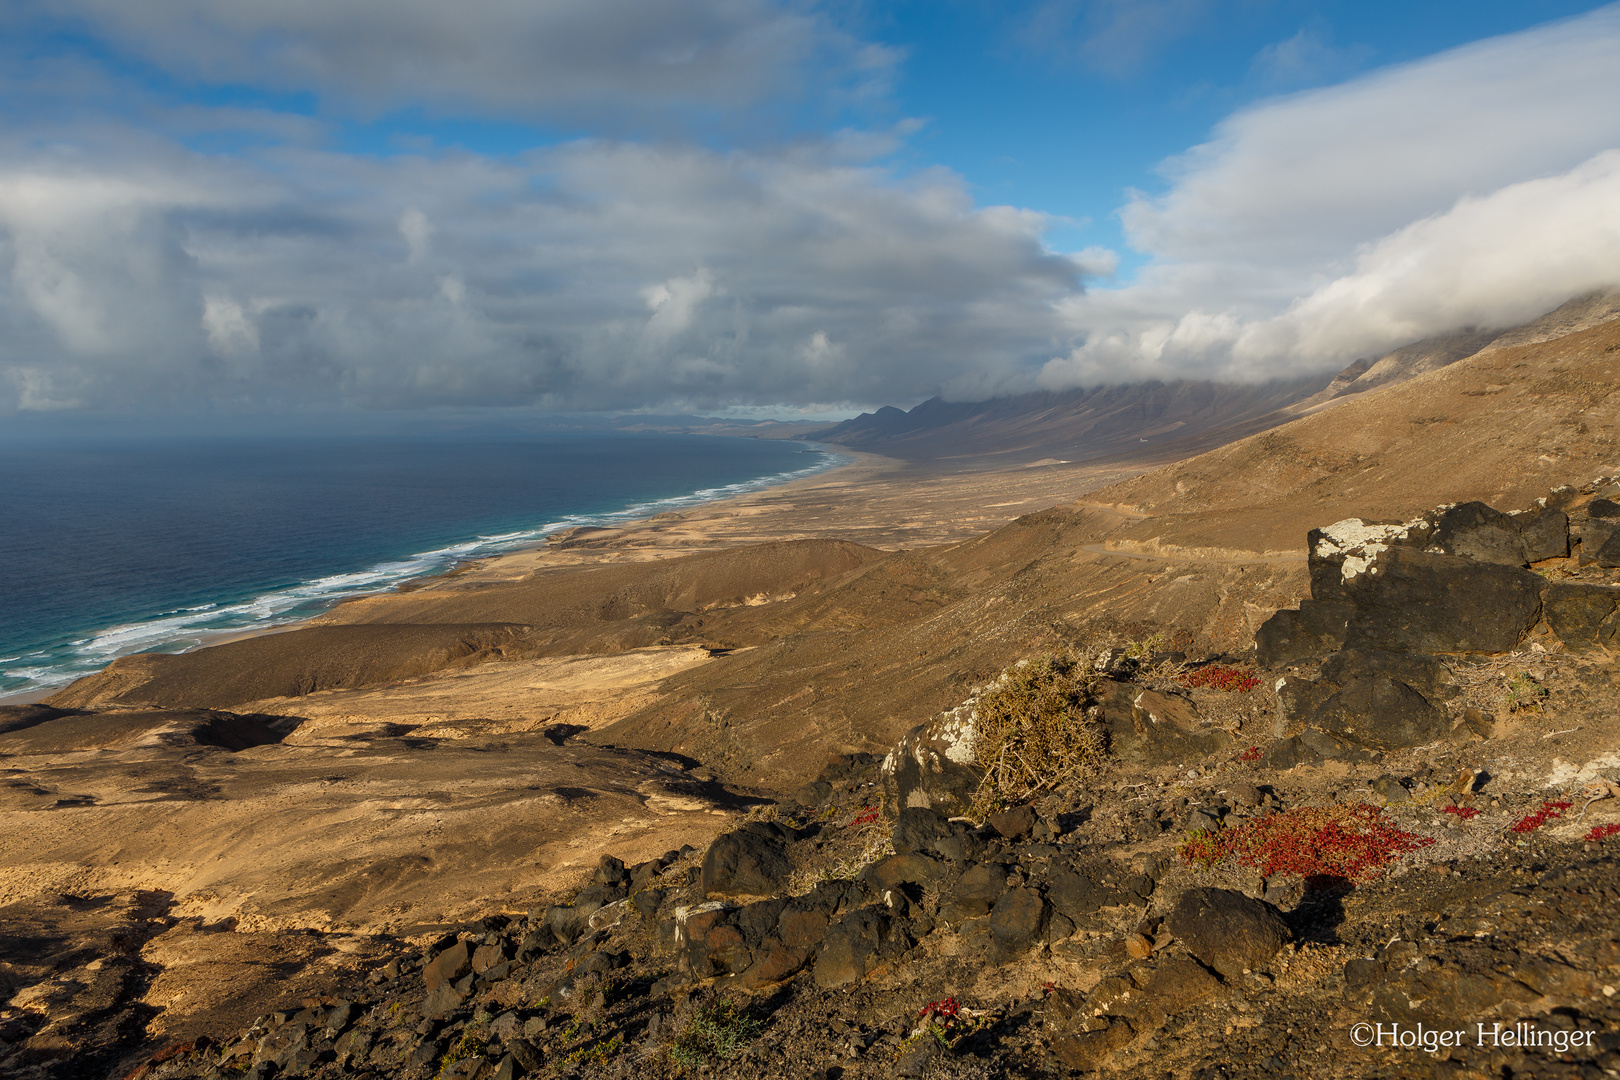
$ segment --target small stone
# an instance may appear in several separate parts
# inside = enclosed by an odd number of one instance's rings
[[[1019,839],[1031,833],[1036,823],[1037,818],[1033,805],[1025,804],[1015,808],[988,815],[985,821],[1003,837],[1010,840]]]
[[[604,855],[600,858],[598,868],[595,875],[595,883],[607,885],[617,885],[629,883],[629,876],[624,863],[617,858],[609,855]]]
[[[1151,956],[1154,946],[1152,940],[1145,935],[1137,933],[1126,936],[1126,951],[1133,959],[1146,959]]]
[[[441,952],[423,968],[423,979],[427,990],[431,992],[443,985],[460,979],[472,970],[472,956],[465,942],[458,942]]]
[[[1034,942],[1045,928],[1049,908],[1038,891],[1028,888],[1015,888],[1007,891],[996,903],[991,912],[991,934],[998,947],[1005,952],[1021,951]]]
[[[943,1049],[935,1039],[926,1036],[918,1039],[916,1043],[902,1054],[893,1066],[892,1073],[895,1077],[918,1078],[925,1076],[934,1061],[942,1055]]]

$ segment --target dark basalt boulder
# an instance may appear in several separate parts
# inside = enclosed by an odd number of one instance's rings
[[[1518,527],[1524,546],[1526,563],[1536,563],[1547,559],[1568,557],[1570,550],[1570,525],[1568,516],[1561,511],[1544,506],[1537,506],[1528,510],[1512,512],[1508,516]]]
[[[1290,940],[1291,934],[1285,921],[1272,905],[1234,891],[1214,888],[1194,888],[1184,892],[1166,919],[1166,926],[1195,958],[1228,979],[1239,977],[1246,971],[1259,969]]]
[[[995,863],[973,865],[962,875],[941,901],[939,915],[949,923],[956,924],[969,919],[987,914],[1007,889],[1007,870],[1005,866]]]
[[[929,808],[948,816],[965,814],[985,776],[975,763],[974,748],[977,741],[976,712],[970,703],[944,713],[914,728],[901,739],[883,761],[882,773],[885,792],[893,804],[901,808]]]
[[[1345,591],[1357,608],[1345,639],[1350,646],[1376,650],[1439,653],[1499,653],[1514,650],[1539,618],[1543,579],[1527,570],[1394,546],[1377,557],[1366,570],[1352,578]]]
[[[777,892],[784,886],[791,871],[785,841],[744,828],[718,837],[711,845],[701,864],[701,887],[705,896],[767,896]]]
[[[1469,502],[1441,508],[1429,515],[1433,528],[1428,540],[1427,551],[1459,556],[1479,562],[1521,567],[1554,555],[1545,553],[1559,545],[1567,552],[1567,517],[1558,511],[1541,508],[1523,515],[1504,514],[1481,502]]]
[[[1446,735],[1451,728],[1447,714],[1406,683],[1381,675],[1367,675],[1348,681],[1342,688],[1331,694],[1313,711],[1313,725],[1327,734],[1367,749],[1384,750],[1427,744]]]
[[[1616,649],[1616,634],[1620,624],[1615,612],[1620,608],[1620,589],[1603,585],[1553,582],[1547,585],[1543,600],[1544,615],[1550,628],[1570,651],[1588,652],[1603,648]]]
[[[1039,940],[1046,928],[1050,907],[1038,891],[1027,886],[1008,890],[998,899],[990,912],[990,931],[997,953],[1003,958],[1024,950]]]
[[[892,842],[896,852],[902,854],[917,852],[934,856],[954,862],[967,862],[976,859],[984,850],[984,843],[968,822],[948,820],[937,811],[920,807],[908,807],[900,811],[893,831]]]
[[[904,954],[915,944],[906,933],[903,923],[879,905],[859,908],[838,921],[828,932],[818,953],[813,972],[814,981],[822,989],[844,986],[858,981],[879,964]]]
[[[1153,893],[1155,887],[1151,876],[1132,874],[1122,880],[1115,875],[1091,870],[1087,872],[1064,871],[1053,876],[1047,884],[1046,896],[1056,912],[1068,918],[1077,926],[1088,926],[1094,921],[1093,916],[1104,909],[1136,904]]]
[[[1264,666],[1275,666],[1328,654],[1342,647],[1348,634],[1350,621],[1356,610],[1353,604],[1337,601],[1323,601],[1309,598],[1301,601],[1299,610],[1280,609],[1255,632],[1257,661]]]
[[[875,893],[909,884],[928,884],[942,879],[948,874],[945,865],[938,860],[917,852],[908,852],[889,856],[869,866],[862,874],[862,879]]]
[[[1359,680],[1374,676],[1382,676],[1399,681],[1422,694],[1426,699],[1437,704],[1455,697],[1459,690],[1450,666],[1438,657],[1424,654],[1348,648],[1326,659],[1321,668],[1318,683],[1330,688],[1341,689]]]
[[[1620,588],[1594,583],[1549,581],[1524,567],[1544,560],[1569,556],[1573,534],[1586,564],[1613,541],[1620,564],[1620,516],[1608,512],[1614,501],[1600,497],[1583,506],[1580,493],[1569,488],[1529,510],[1505,514],[1477,501],[1443,507],[1408,522],[1341,521],[1308,534],[1312,596],[1295,611],[1277,611],[1255,634],[1257,660],[1272,666],[1323,659],[1317,679],[1285,675],[1273,685],[1278,701],[1277,743],[1266,750],[1265,763],[1280,769],[1325,759],[1363,760],[1371,753],[1422,745],[1449,735],[1453,726],[1445,705],[1458,694],[1451,666],[1441,655],[1500,654],[1518,649],[1534,634],[1539,641],[1554,637],[1573,652],[1620,651]]]
[[[621,860],[610,855],[602,855],[599,861],[599,865],[594,877],[595,884],[614,886],[628,885],[630,877],[625,865]]]
[[[1037,818],[1034,806],[1025,804],[1017,807],[996,813],[989,814],[986,818],[986,823],[1002,837],[1011,840],[1016,840],[1027,836],[1034,828]]]
[[[1579,526],[1577,532],[1581,545],[1579,563],[1583,566],[1594,565],[1605,568],[1620,566],[1620,518],[1594,515]],[[1612,505],[1609,500],[1598,500]]]

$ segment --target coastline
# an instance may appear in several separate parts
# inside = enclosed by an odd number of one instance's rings
[[[914,462],[858,451],[838,451],[853,460],[823,472],[753,491],[574,535],[560,544],[548,543],[468,561],[445,573],[413,580],[409,588],[352,598],[307,621],[311,624],[348,622],[339,613],[380,598],[481,587],[519,580],[540,572],[580,565],[648,561],[737,546],[792,540],[834,538],[889,551],[945,545],[973,539],[1021,515],[1075,500],[1084,493],[1147,471],[1148,465],[1086,465],[1050,460],[987,469],[960,467],[938,462]]]
[[[513,555],[524,555],[550,548],[552,537],[584,528],[634,528],[642,523],[672,512],[658,507],[699,507],[728,501],[842,472],[858,462],[836,460],[874,456],[805,442],[803,451],[830,455],[834,463],[801,476],[805,469],[781,472],[715,489],[701,489],[635,504],[620,510],[594,514],[564,515],[558,522],[539,527],[535,536],[506,551],[454,558],[449,565],[430,573],[405,577],[373,589],[334,599],[319,611],[280,622],[270,617],[263,624],[197,630],[184,635],[196,641],[172,654],[178,655],[246,639],[278,634],[311,625],[341,606],[365,598],[419,590],[442,580],[465,575],[468,571]],[[149,647],[111,654],[98,668],[80,672],[67,681],[0,694],[0,707],[36,704],[122,656],[151,652],[161,647],[161,641]],[[397,558],[401,562],[423,559],[436,552],[413,552]],[[127,627],[115,626],[87,632],[88,639],[111,633]],[[708,491],[728,492],[696,502],[686,502]],[[345,576],[373,572],[377,567],[368,567],[333,576]],[[161,617],[129,624],[131,628],[157,622]],[[608,525],[570,525],[572,521],[613,523]],[[614,520],[624,514],[641,514],[624,520],[622,524]],[[316,583],[307,581],[291,587],[296,590]],[[454,546],[470,546],[477,541],[467,541]],[[730,491],[741,486],[745,491]]]
[[[807,476],[607,524],[562,527],[513,550],[463,559],[436,573],[408,578],[377,590],[336,600],[330,607],[300,619],[202,633],[183,653],[314,626],[372,621],[375,609],[407,596],[424,599],[447,592],[488,587],[567,567],[646,561],[756,543],[834,537],[885,550],[926,547],[969,540],[1019,515],[1073,499],[1083,492],[1143,471],[1139,466],[1089,466],[1049,460],[988,469],[946,462],[917,463],[838,447],[829,451],[847,460]],[[62,691],[71,682],[0,696],[0,707],[37,703]]]

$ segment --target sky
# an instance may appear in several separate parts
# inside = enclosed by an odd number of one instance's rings
[[[1286,0],[352,0],[11,0],[0,11],[0,424],[32,414],[223,414],[507,408],[823,418],[940,395],[956,401],[1159,377],[1251,381],[1318,373],[1460,326],[1512,326],[1620,277],[1620,4]]]

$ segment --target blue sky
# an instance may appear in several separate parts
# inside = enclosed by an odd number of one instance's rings
[[[910,142],[916,160],[943,164],[966,176],[979,200],[1034,207],[1087,225],[1052,230],[1051,243],[1066,250],[1099,244],[1120,250],[1126,274],[1142,257],[1130,250],[1115,215],[1129,187],[1156,193],[1166,186],[1158,164],[1205,140],[1219,120],[1256,100],[1336,83],[1381,66],[1415,60],[1460,45],[1591,10],[1590,2],[1445,3],[1357,2],[1150,3],[1119,5],[1145,11],[1141,25],[1109,27],[1107,5],[1013,5],[915,0],[889,6],[890,16],[877,21],[877,39],[906,52],[896,86],[900,112],[930,121]],[[1060,12],[1048,25],[1067,34],[1045,37],[1042,9]]]
[[[1042,0],[1033,3],[728,0],[466,0],[452,8],[432,0],[16,0],[0,23],[0,411],[517,407],[830,414],[940,394],[964,398],[1146,377],[1268,378],[1324,369],[1455,326],[1518,322],[1582,290],[1619,282],[1620,8],[1582,3],[1285,3],[1278,0]]]

